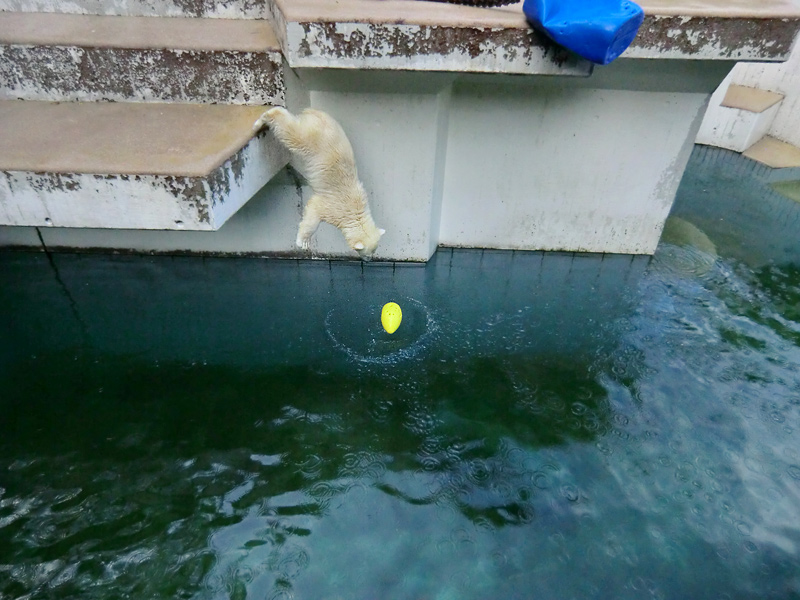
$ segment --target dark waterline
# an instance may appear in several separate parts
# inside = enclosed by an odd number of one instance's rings
[[[356,599],[615,598],[800,598],[800,205],[771,190],[767,173],[733,153],[697,149],[682,185],[669,231],[655,258],[442,250],[427,267],[349,263],[150,257],[0,254],[0,598],[236,598]],[[404,324],[391,338],[380,330],[379,307],[392,299],[404,308]]]

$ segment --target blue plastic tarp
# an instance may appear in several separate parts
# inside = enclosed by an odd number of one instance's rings
[[[607,65],[625,51],[635,37],[645,15],[640,6],[628,0],[525,0],[523,10],[530,23],[556,42],[583,57],[597,64]]]

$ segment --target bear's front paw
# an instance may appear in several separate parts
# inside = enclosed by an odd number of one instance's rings
[[[266,111],[265,116],[270,119],[276,118],[280,116],[288,116],[290,113],[284,107],[276,106]]]
[[[263,127],[267,125],[268,121],[267,113],[266,112],[257,119],[253,125],[252,129],[256,132],[260,131]]]
[[[301,249],[306,251],[310,249],[310,240],[306,238],[306,239],[299,237],[296,240],[296,246]]]

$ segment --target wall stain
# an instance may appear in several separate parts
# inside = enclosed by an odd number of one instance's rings
[[[577,61],[574,54],[550,41],[542,34],[530,28],[463,28],[421,25],[411,29],[401,29],[393,25],[370,25],[366,34],[362,28],[342,34],[337,23],[304,22],[300,25],[305,32],[297,53],[304,58],[320,55],[332,58],[363,58],[400,57],[412,59],[417,56],[444,56],[461,53],[473,59],[503,50],[506,54],[505,60],[515,60],[521,56],[527,64],[534,60],[534,50],[541,53],[559,67]]]
[[[162,49],[90,48],[75,47],[0,45],[0,97],[27,99],[41,99],[42,93],[52,100],[160,101],[241,104],[282,104],[285,96],[282,59],[279,52],[247,52],[221,51],[203,52]]]
[[[676,51],[683,55],[694,56],[702,54],[705,48],[714,49],[714,54],[733,59],[740,57],[743,49],[750,49],[748,56],[754,49],[758,57],[764,59],[785,57],[790,53],[800,22],[796,19],[731,19],[696,17],[690,18],[677,16],[672,17],[647,16],[630,47],[668,52]]]

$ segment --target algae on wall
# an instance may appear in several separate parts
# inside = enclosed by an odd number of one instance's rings
[[[800,180],[793,181],[784,181],[772,183],[771,186],[777,192],[797,202],[800,202]]]

